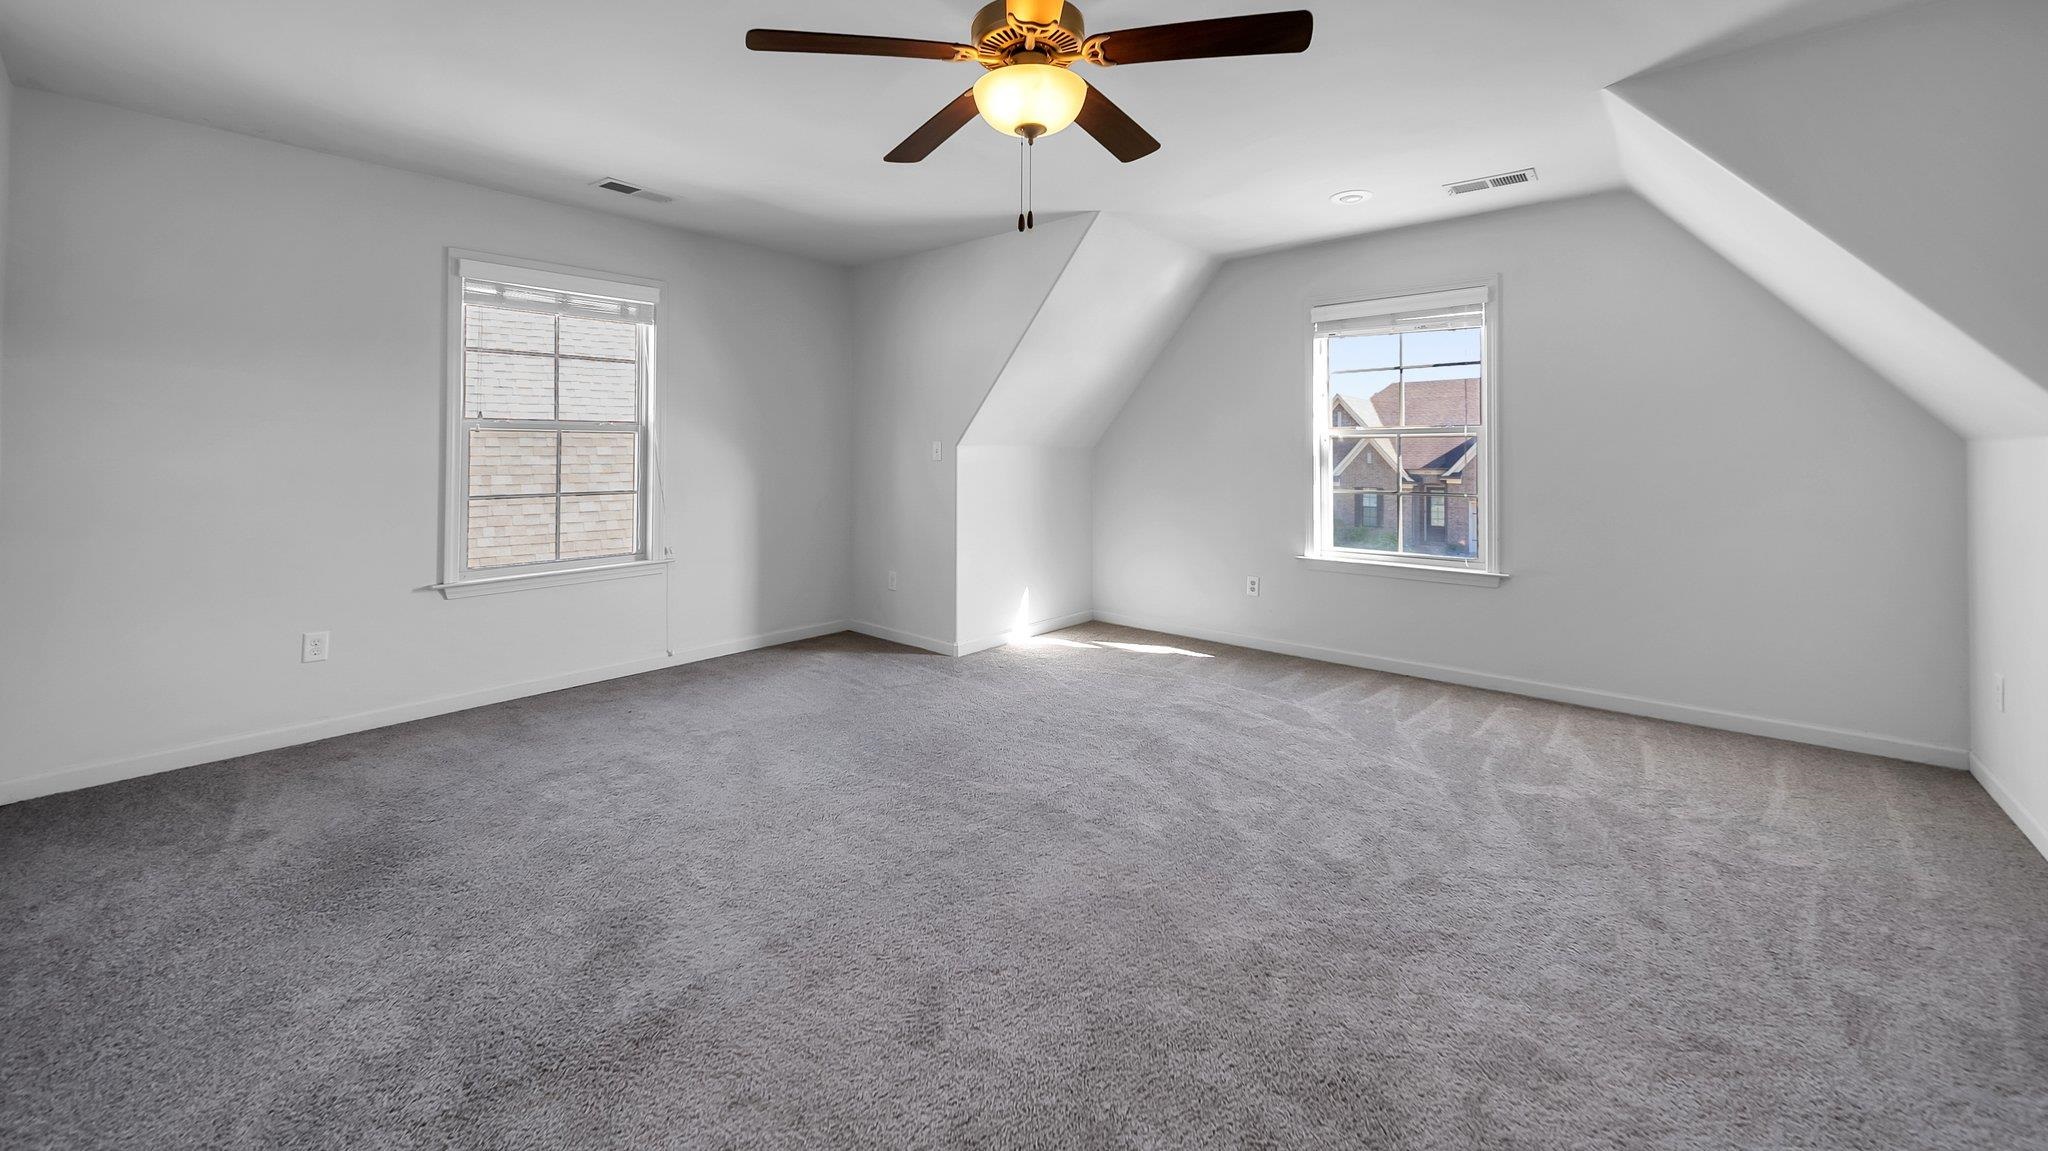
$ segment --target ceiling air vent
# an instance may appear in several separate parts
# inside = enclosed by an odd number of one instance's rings
[[[673,203],[673,197],[647,190],[641,187],[611,178],[605,178],[595,182],[593,186],[600,189],[659,203]]]
[[[1537,179],[1537,172],[1533,168],[1449,184],[1445,186],[1450,195],[1457,196],[1498,188],[1531,183]]]

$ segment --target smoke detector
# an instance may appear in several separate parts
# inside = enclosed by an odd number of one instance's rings
[[[1537,179],[1536,169],[1531,168],[1517,171],[1453,183],[1445,186],[1449,195],[1458,196],[1494,189],[1532,183]]]
[[[608,177],[593,182],[592,187],[657,203],[673,203],[673,197],[648,190],[643,187]]]

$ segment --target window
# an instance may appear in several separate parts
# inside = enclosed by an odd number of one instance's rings
[[[1489,288],[1475,288],[1316,307],[1312,312],[1316,416],[1315,535],[1310,557],[1492,572],[1492,492],[1488,489],[1492,387],[1489,371]]]
[[[459,257],[454,263],[449,526],[443,586],[626,566],[655,556],[651,489],[656,287],[543,266],[527,267]]]

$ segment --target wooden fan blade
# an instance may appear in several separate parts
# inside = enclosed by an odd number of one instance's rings
[[[1128,163],[1153,153],[1161,147],[1159,142],[1091,84],[1075,123],[1100,143],[1120,161]]]
[[[1019,22],[1044,25],[1058,22],[1065,6],[1064,0],[1008,0],[1007,13]]]
[[[928,59],[946,61],[974,59],[974,51],[966,46],[940,42],[899,38],[769,29],[753,29],[746,34],[746,47],[754,51],[834,54]]]
[[[892,163],[915,163],[924,159],[962,127],[978,115],[973,90],[969,89],[941,110],[884,157],[886,161]]]
[[[1310,44],[1313,32],[1313,13],[1303,10],[1194,21],[1110,32],[1090,37],[1085,48],[1086,57],[1097,64],[1114,65],[1188,59],[1303,52]]]

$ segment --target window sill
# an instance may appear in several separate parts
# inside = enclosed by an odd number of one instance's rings
[[[476,578],[450,583],[431,585],[431,590],[439,591],[445,599],[467,598],[504,592],[628,578],[659,573],[671,562],[667,557],[606,564],[592,567]]]
[[[1480,587],[1497,587],[1509,577],[1506,573],[1482,571],[1474,569],[1367,559],[1343,559],[1305,555],[1296,557],[1311,570],[1348,574],[1384,576],[1402,579]]]

